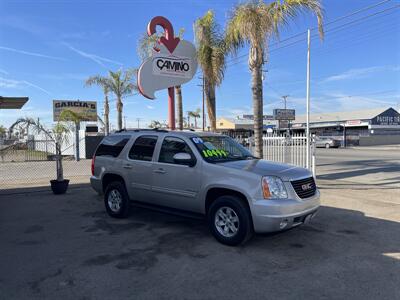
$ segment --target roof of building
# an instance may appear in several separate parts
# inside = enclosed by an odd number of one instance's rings
[[[385,111],[391,107],[380,107],[378,108],[368,109],[364,110],[354,111],[341,112],[321,113],[320,114],[316,113],[310,114],[310,122],[316,123],[319,122],[333,122],[351,120],[368,120],[373,118]],[[295,117],[294,123],[306,123],[306,115],[301,115]]]
[[[220,117],[217,122],[221,120],[222,119],[226,120],[234,124],[247,125],[252,125],[254,124],[254,120],[248,119],[238,118]],[[263,123],[266,124],[273,124],[278,121],[272,120],[264,120]]]

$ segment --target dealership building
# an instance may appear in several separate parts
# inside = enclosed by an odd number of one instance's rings
[[[325,136],[340,140],[343,146],[353,146],[358,145],[363,146],[371,145],[400,144],[400,113],[395,109],[391,107],[383,107],[371,109],[345,112],[338,112],[315,114],[310,114],[310,132],[318,136]],[[296,116],[294,120],[289,123],[276,120],[271,116],[266,115],[263,122],[265,132],[270,131],[281,133],[290,131],[290,133],[304,133],[306,128],[306,115]],[[242,116],[244,117],[230,118],[221,118],[217,120],[217,130],[226,133],[233,133],[245,135],[251,135],[253,124],[252,116]]]

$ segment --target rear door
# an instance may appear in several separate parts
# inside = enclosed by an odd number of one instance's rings
[[[128,187],[128,192],[131,199],[143,202],[151,202],[151,188],[153,172],[153,157],[155,148],[158,138],[156,135],[139,135],[133,143],[127,157],[122,166],[125,170],[126,178],[127,176],[129,182]]]
[[[153,189],[154,199],[157,199],[157,204],[183,210],[198,212],[202,209],[198,200],[198,195],[201,184],[201,162],[197,161],[192,148],[183,139],[176,137],[167,135],[163,139],[159,153],[158,160],[153,163]],[[188,153],[195,162],[194,166],[178,164],[174,161],[173,156],[177,153]]]

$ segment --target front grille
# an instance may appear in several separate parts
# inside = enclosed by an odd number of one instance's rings
[[[310,197],[315,195],[316,191],[316,185],[313,177],[308,177],[310,178],[300,179],[302,180],[291,181],[291,183],[297,195],[302,199]]]

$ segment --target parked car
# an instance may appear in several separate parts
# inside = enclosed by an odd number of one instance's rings
[[[316,147],[319,148],[338,148],[341,146],[341,142],[339,140],[333,139],[329,137],[323,137],[319,136],[321,137],[316,137],[315,142]]]
[[[202,216],[206,219],[211,232],[219,242],[229,245],[237,245],[249,239],[254,232],[272,232],[287,229],[309,222],[315,215],[320,204],[319,193],[312,175],[307,169],[259,159],[255,157],[246,149],[228,136],[210,133],[157,130],[135,130],[121,132],[105,137],[97,149],[92,161],[92,169],[91,184],[95,191],[104,195],[104,202],[107,213],[113,217],[120,218],[128,216],[130,200],[137,205],[190,215]]]

